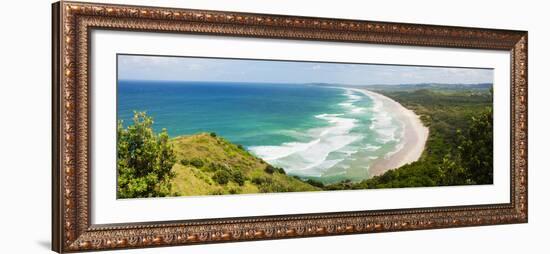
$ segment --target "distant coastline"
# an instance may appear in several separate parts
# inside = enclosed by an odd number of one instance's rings
[[[118,54],[116,91],[117,147],[117,198],[215,195],[424,187],[493,184],[493,89],[494,69],[438,66],[301,61],[229,58],[140,55]]]
[[[385,109],[400,121],[404,126],[402,139],[398,150],[388,154],[375,160],[369,169],[369,178],[383,174],[388,171],[416,161],[420,158],[424,150],[429,133],[429,129],[423,125],[418,116],[411,110],[406,108],[399,103],[383,95],[364,89],[353,89],[383,103]]]
[[[221,83],[167,82],[125,81],[118,85],[121,92],[119,108],[119,116],[129,122],[132,111],[146,108],[155,118],[158,128],[166,128],[172,136],[189,135],[207,131],[216,132],[234,142],[242,145],[259,157],[274,165],[285,169],[288,174],[329,184],[347,181],[357,182],[382,174],[387,171],[418,160],[423,152],[428,132],[414,113],[395,101],[385,96],[367,89],[338,86],[318,86],[307,84],[255,84]],[[259,105],[252,110],[248,107],[239,107],[246,104]],[[228,113],[239,117],[226,118]],[[327,102],[322,104],[316,102],[321,100]],[[302,110],[304,106],[308,107],[307,111]],[[260,129],[253,126],[266,126]],[[234,126],[230,130],[227,126]]]

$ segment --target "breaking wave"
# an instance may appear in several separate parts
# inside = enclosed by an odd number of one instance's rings
[[[334,167],[339,167],[344,171],[350,169],[350,165],[341,162],[347,161],[351,162],[362,158],[367,162],[383,156],[388,152],[383,149],[389,142],[397,142],[400,138],[398,125],[391,115],[384,111],[384,106],[381,101],[350,89],[344,89],[344,100],[337,104],[340,108],[339,112],[319,114],[312,117],[312,121],[322,121],[326,127],[319,127],[300,132],[293,130],[282,130],[278,132],[307,141],[286,142],[279,145],[259,146],[254,146],[247,148],[253,153],[271,164],[284,168],[287,173],[295,175],[320,177],[330,169]],[[393,145],[392,152],[399,146]],[[333,171],[330,175],[341,174]]]

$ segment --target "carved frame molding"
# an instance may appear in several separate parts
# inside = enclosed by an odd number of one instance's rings
[[[396,23],[269,15],[196,10],[65,2],[57,2],[52,7],[52,109],[52,150],[52,249],[59,252],[147,247],[236,241],[411,230],[516,223],[527,223],[527,31],[517,31]],[[349,42],[419,46],[469,48],[511,51],[511,202],[506,204],[495,204],[453,207],[438,207],[371,211],[213,219],[104,225],[92,225],[90,219],[89,157],[90,153],[89,69],[90,33],[92,29],[204,34],[246,37]]]

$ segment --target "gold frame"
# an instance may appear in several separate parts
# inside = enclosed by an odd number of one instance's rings
[[[252,240],[427,229],[527,222],[527,31],[518,31],[410,24],[225,12],[196,10],[66,2],[53,3],[52,14],[52,84],[52,116],[53,151],[52,166],[52,249],[59,252],[146,247]],[[104,225],[92,225],[90,219],[90,188],[89,184],[90,164],[90,142],[89,71],[90,31],[93,29],[205,34],[247,37],[329,41],[421,46],[506,50],[511,52],[511,203],[501,204],[348,212],[213,219]]]

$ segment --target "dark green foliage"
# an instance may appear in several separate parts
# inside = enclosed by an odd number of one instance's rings
[[[256,185],[257,185],[260,192],[263,193],[284,192],[288,192],[293,191],[293,190],[279,182],[273,180],[272,176],[258,176],[253,178],[252,177],[251,182]]]
[[[222,189],[217,189],[213,191],[209,194],[212,195],[223,195],[224,193]]]
[[[462,163],[462,166],[466,169],[466,173],[473,183],[478,184],[493,184],[493,151],[492,147],[493,141],[493,118],[492,109],[476,117],[472,117],[471,124],[465,132],[459,134],[459,139],[460,143],[458,147],[459,153],[459,157]]]
[[[143,112],[135,112],[133,119],[133,124],[128,126],[125,130],[121,121],[118,122],[117,131],[117,197],[122,198],[161,197],[169,195],[171,191],[171,180],[175,175],[171,170],[176,160],[173,148],[168,142],[168,135],[165,129],[157,136],[152,129],[153,120]]]
[[[205,168],[203,168],[203,169],[210,172],[214,172],[220,170],[229,170],[227,166],[224,164],[213,162],[210,163],[209,162]]]
[[[264,170],[266,173],[273,174],[275,171],[276,170],[275,167],[271,166],[273,165],[268,164]]]
[[[214,175],[212,177],[213,180],[221,184],[227,184],[230,180],[236,183],[240,186],[245,185],[246,177],[242,171],[238,169],[231,169],[227,164],[211,162],[206,165],[207,166],[202,169],[208,172],[214,172]]]
[[[263,177],[264,176],[260,176],[258,177],[253,177],[251,180],[252,183],[256,185],[260,185],[265,183],[269,181],[270,179],[271,181],[271,178]]]
[[[197,168],[202,168],[204,166],[204,162],[201,159],[197,158],[193,158],[191,159],[189,164]]]
[[[492,97],[491,90],[484,87],[472,90],[459,89],[455,90],[450,89],[437,91],[424,89],[412,91],[400,91],[392,86],[391,90],[383,90],[377,91],[399,102],[419,115],[424,124],[429,127],[429,135],[424,152],[420,160],[358,183],[351,184],[341,183],[325,186],[324,189],[332,190],[341,189],[385,188],[410,187],[445,186],[473,184],[492,184],[493,141],[492,130]]]
[[[246,178],[242,172],[243,171],[237,170],[233,170],[232,175],[232,180],[240,186],[243,186],[245,182]]]
[[[449,84],[427,83],[422,84],[412,84],[390,85],[392,86],[384,85],[374,85],[364,86],[368,89],[374,90],[393,91],[407,91],[409,92],[419,90],[428,90],[440,92],[469,92],[473,93],[478,92],[485,92],[492,88],[492,83],[467,84]]]
[[[217,134],[215,132],[211,132],[209,135],[212,137],[215,137],[213,138],[217,137]]]
[[[306,184],[307,183],[311,185],[316,187],[323,188],[324,186],[324,184],[322,182],[311,179],[307,179],[309,180],[306,180]]]
[[[212,177],[213,180],[220,184],[227,184],[229,181],[231,177],[230,173],[228,171],[224,170],[217,170]]]
[[[180,162],[182,165],[186,165],[186,166],[190,164],[190,161],[187,159],[181,159]]]
[[[283,169],[279,167],[275,167],[269,164],[267,164],[266,168],[263,170],[267,173],[271,174],[275,173],[286,174],[286,173]]]
[[[258,187],[260,192],[263,193],[283,192],[287,192],[291,191],[290,189],[278,182],[274,181],[270,178],[265,178],[268,179],[268,180],[264,182]]]
[[[357,183],[354,183],[349,180],[344,180],[344,181],[334,184],[327,185],[323,186],[323,189],[326,190],[341,190],[360,189],[365,189],[367,188],[366,185],[361,185]]]

